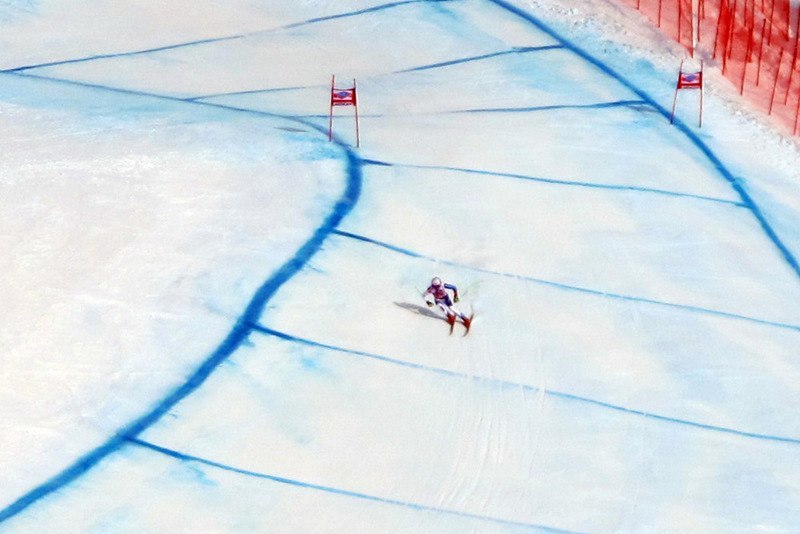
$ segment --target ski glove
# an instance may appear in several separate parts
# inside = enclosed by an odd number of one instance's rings
[[[457,303],[458,303],[460,299],[459,298],[456,294],[454,297],[454,302]]]

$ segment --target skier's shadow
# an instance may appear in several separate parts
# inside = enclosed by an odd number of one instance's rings
[[[395,305],[406,310],[416,314],[438,319],[443,319],[443,317],[425,306],[418,305],[405,302],[394,302]]]

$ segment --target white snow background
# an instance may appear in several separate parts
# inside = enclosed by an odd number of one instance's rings
[[[6,0],[0,4],[0,310],[0,532],[800,532],[800,175],[797,146],[768,128],[712,69],[703,129],[695,128],[696,95],[681,95],[677,126],[666,120],[681,50],[658,36],[637,13],[603,0],[498,0],[134,2]],[[460,287],[462,309],[478,314],[469,337],[453,334],[418,295],[434,274]],[[356,150],[351,108],[337,108],[333,144],[326,137],[330,75],[359,82],[362,146]]]

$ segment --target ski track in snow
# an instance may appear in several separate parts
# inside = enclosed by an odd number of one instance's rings
[[[800,445],[800,438],[754,432],[692,421],[649,412],[568,393],[547,389],[545,384],[527,384],[429,366],[391,357],[328,344],[282,332],[261,324],[259,320],[269,301],[283,285],[306,267],[330,236],[378,246],[397,253],[439,264],[468,268],[492,276],[507,277],[599,298],[622,300],[669,308],[687,313],[712,315],[732,320],[751,322],[763,327],[800,331],[800,325],[748,316],[721,310],[614,293],[588,287],[574,286],[528,276],[523,273],[507,273],[462,265],[444,258],[434,258],[393,244],[339,229],[340,224],[358,202],[362,184],[362,166],[422,168],[538,182],[555,186],[611,190],[680,198],[690,202],[723,204],[731,209],[748,210],[800,281],[800,266],[791,251],[784,245],[754,201],[711,150],[686,124],[677,119],[676,127],[698,149],[740,198],[736,201],[663,189],[554,179],[474,169],[395,163],[360,158],[345,142],[335,139],[348,162],[347,189],[328,217],[302,247],[260,287],[230,333],[189,379],[150,411],[120,430],[106,442],[78,460],[66,470],[34,489],[0,511],[0,522],[10,519],[86,473],[107,457],[126,447],[135,446],[185,462],[193,462],[279,483],[412,509],[452,515],[509,526],[561,532],[558,528],[531,522],[521,522],[366,494],[239,468],[165,447],[140,438],[141,434],[156,423],[172,408],[203,385],[207,378],[254,334],[271,336],[284,341],[369,359],[461,380],[470,380],[490,388],[510,388],[537,395],[542,403],[546,397],[566,402],[581,403],[694,430],[722,433],[745,439]],[[43,83],[63,83],[91,90],[109,91],[169,100],[241,113],[283,118],[314,129],[322,135],[327,132],[307,117],[290,116],[212,102],[220,97],[295,90],[308,87],[286,87],[183,97],[174,97],[47,76],[30,72],[41,68],[136,56],[194,46],[207,46],[278,30],[315,24],[340,18],[352,17],[425,1],[412,0],[385,4],[348,13],[308,20],[264,31],[204,39],[123,53],[103,54],[7,69],[1,73],[39,80]],[[457,66],[466,63],[511,54],[536,53],[555,49],[571,51],[577,60],[587,62],[629,90],[636,99],[603,103],[514,108],[465,109],[446,113],[483,113],[553,111],[564,109],[596,109],[643,105],[668,118],[668,112],[651,97],[631,84],[605,64],[558,34],[534,16],[503,0],[485,0],[531,23],[532,27],[556,40],[558,44],[473,56],[396,71],[402,73]],[[472,422],[490,428],[476,433],[485,436],[487,442],[479,444],[484,461],[500,461],[493,454],[502,454],[505,448],[491,440],[502,439],[504,421],[495,420],[494,407],[488,407],[485,416],[489,419]],[[528,436],[536,450],[539,436]]]

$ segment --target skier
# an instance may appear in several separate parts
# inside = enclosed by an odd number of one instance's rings
[[[446,314],[447,320],[451,327],[451,332],[457,316],[461,319],[467,329],[470,328],[471,318],[456,309],[452,304],[459,302],[459,296],[457,287],[455,285],[443,283],[439,277],[434,277],[430,285],[423,294],[426,304],[431,308],[435,303]],[[453,291],[453,296],[451,300],[448,290]]]

